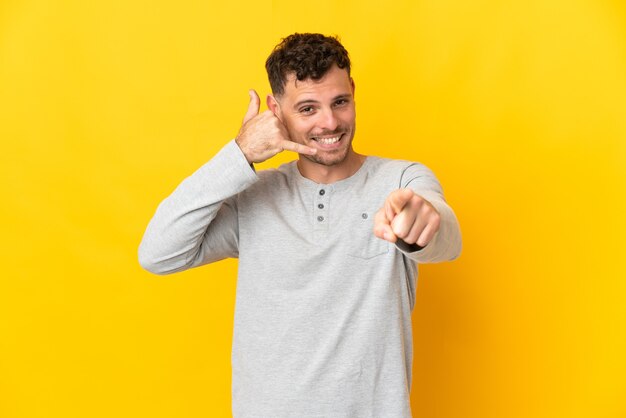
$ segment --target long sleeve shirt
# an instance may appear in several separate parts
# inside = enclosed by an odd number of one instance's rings
[[[412,365],[412,337],[411,314],[415,301],[417,263],[434,262],[456,259],[461,251],[461,234],[456,217],[444,198],[440,184],[428,168],[418,163],[368,156],[356,174],[331,184],[318,184],[302,176],[294,161],[278,168],[256,172],[248,163],[236,143],[232,140],[213,158],[185,180],[161,203],[149,224],[139,248],[140,263],[146,269],[157,274],[169,274],[231,257],[239,258],[232,352],[232,407],[234,417],[411,417],[409,397]],[[440,228],[431,242],[420,250],[401,241],[395,244],[377,238],[373,232],[374,216],[389,194],[399,188],[410,188],[431,203],[441,215]]]

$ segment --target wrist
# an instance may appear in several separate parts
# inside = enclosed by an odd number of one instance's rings
[[[241,142],[239,137],[238,135],[235,139],[235,142],[239,148],[246,159],[249,165],[252,166],[253,162],[249,156],[246,148],[242,145],[242,140]]]

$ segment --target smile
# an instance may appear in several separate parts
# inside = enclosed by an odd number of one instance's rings
[[[312,139],[322,144],[328,145],[333,144],[339,141],[341,138],[343,134],[341,134],[336,136],[330,137],[312,137]]]

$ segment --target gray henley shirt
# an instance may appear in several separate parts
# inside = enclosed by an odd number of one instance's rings
[[[235,417],[296,418],[319,417],[411,417],[409,397],[412,366],[412,339],[411,312],[414,306],[418,263],[452,260],[461,253],[461,237],[457,219],[443,197],[441,186],[431,171],[422,164],[369,156],[353,176],[331,184],[318,184],[302,176],[294,161],[278,168],[256,172],[248,163],[236,143],[231,140],[217,155],[186,179],[158,207],[148,226],[139,248],[139,261],[144,268],[156,274],[170,274],[230,257],[239,258],[232,352],[232,410]],[[420,250],[401,242],[393,244],[373,236],[373,223],[375,214],[393,190],[408,187],[427,200],[441,213],[441,226],[434,239]]]

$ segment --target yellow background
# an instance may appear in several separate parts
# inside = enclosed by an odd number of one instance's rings
[[[414,315],[415,351],[412,406],[415,417],[626,417],[626,64],[626,6],[619,0],[483,0],[365,1],[273,2],[2,0],[0,7],[0,171],[2,232],[0,295],[0,417],[223,417],[230,415],[230,349],[237,261],[231,260],[164,278],[142,271],[135,256],[141,236],[158,203],[236,134],[247,106],[249,88],[268,93],[264,62],[275,43],[293,31],[316,31],[339,35],[353,58],[358,120],[355,148],[363,153],[421,161],[436,171],[463,227],[464,249],[459,261],[422,267]],[[295,156],[286,153],[263,165],[272,167]]]

